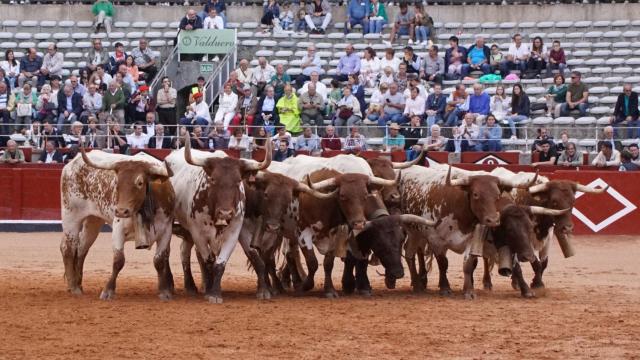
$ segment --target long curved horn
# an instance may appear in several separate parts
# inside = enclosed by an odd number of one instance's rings
[[[548,183],[544,183],[535,185],[529,187],[528,191],[532,194],[546,191],[548,188]]]
[[[448,186],[464,186],[468,185],[469,181],[468,176],[467,178],[463,178],[451,180],[451,171],[452,167],[450,164],[449,167],[445,183]]]
[[[609,187],[609,185],[608,185],[604,188],[597,188],[599,189],[589,187],[578,183],[576,183],[576,190],[579,191],[586,193],[599,194],[603,193],[607,191]]]
[[[414,160],[401,163],[396,163],[392,162],[393,169],[404,169],[410,167],[419,163],[423,156],[426,151],[424,146],[422,150],[420,153]]]
[[[152,175],[163,177],[170,177],[167,165],[166,166],[166,163],[162,165],[153,165],[149,168],[148,172],[151,176]]]
[[[402,214],[404,215],[399,215],[400,220],[404,223],[415,224],[427,226],[433,226],[437,223],[434,221],[425,219],[425,218],[416,215],[410,214]]]
[[[190,135],[188,131],[186,131],[185,140],[185,146],[184,153],[185,161],[189,164],[195,166],[203,167],[205,164],[204,160],[198,159],[193,159],[191,155]]]
[[[116,168],[117,162],[112,161],[106,162],[108,161],[99,161],[95,162],[90,159],[87,154],[84,147],[84,144],[81,143],[80,149],[83,161],[89,166],[95,168],[105,170],[115,170]]]
[[[314,184],[315,183],[312,183],[310,179],[308,180],[311,188],[317,190],[322,190],[329,187],[336,186],[336,179],[335,177],[333,178],[327,179]]]
[[[529,206],[529,208],[532,214],[538,215],[542,215],[557,216],[567,213],[570,209],[570,208],[559,210],[546,208],[538,206]]]
[[[518,182],[516,182],[511,179],[506,179],[499,177],[498,177],[500,185],[507,187],[516,188],[526,188],[530,189],[535,183],[537,180],[538,176],[538,172],[537,170],[535,176],[531,180],[526,183]]]
[[[245,166],[245,170],[250,171],[259,171],[267,169],[271,163],[272,156],[271,141],[267,138],[265,152],[265,157],[263,161],[257,164],[253,162],[250,162],[243,160]]]
[[[373,176],[369,176],[369,184],[384,186],[395,186],[396,184],[396,180],[389,180]]]
[[[297,191],[304,192],[317,198],[322,199],[328,199],[333,197],[337,194],[338,190],[337,189],[329,193],[324,193],[313,189],[309,187],[309,186],[302,182],[298,182],[296,189]]]

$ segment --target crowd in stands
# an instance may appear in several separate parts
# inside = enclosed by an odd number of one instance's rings
[[[139,148],[177,148],[184,145],[183,135],[189,131],[194,149],[261,149],[268,138],[273,141],[277,160],[282,160],[300,151],[316,153],[326,150],[356,152],[367,149],[367,141],[359,131],[368,126],[384,128],[382,151],[407,151],[407,158],[414,158],[424,147],[432,151],[502,151],[503,139],[521,139],[533,112],[543,110],[548,117],[588,115],[589,90],[578,71],[567,71],[565,54],[559,41],[554,41],[549,50],[539,36],[527,45],[520,34],[514,34],[508,51],[504,55],[496,44],[488,45],[480,35],[469,48],[461,45],[457,36],[451,36],[443,58],[435,44],[433,20],[421,3],[411,7],[402,2],[396,19],[389,21],[383,2],[376,0],[349,0],[347,4],[346,34],[359,25],[364,33],[380,33],[385,26],[391,31],[387,49],[381,55],[368,46],[361,56],[347,43],[329,83],[320,81],[327,76],[314,46],[310,44],[300,62],[301,74],[291,78],[285,65],[272,66],[261,56],[253,68],[249,59],[241,59],[213,105],[206,102],[204,76],[198,79],[197,89],[189,95],[185,112],[179,114],[176,106],[178,95],[169,78],[163,78],[155,95],[148,86],[158,72],[158,64],[145,38],[128,54],[117,41],[110,50],[103,48],[100,39],[95,39],[88,55],[87,68],[63,81],[61,77],[64,58],[53,43],[42,58],[32,47],[18,62],[10,48],[0,64],[0,145],[8,147],[3,158],[17,159],[16,142],[45,150],[42,162],[60,162],[50,148],[74,147],[81,143],[88,147],[105,148],[122,153]],[[600,152],[592,164],[598,166],[639,164],[637,145],[630,145],[624,152],[616,138],[640,138],[638,94],[626,83],[598,148]],[[314,0],[292,4],[270,0],[265,3],[261,23],[265,31],[304,31],[323,34],[332,21],[332,5],[326,0]],[[554,164],[570,166],[582,161],[574,143],[569,142],[567,133],[558,144],[542,129],[532,151],[540,153],[537,165]],[[226,8],[223,0],[206,1],[202,12],[191,8],[180,22],[180,31],[225,28]],[[507,88],[495,79],[534,79],[553,76],[553,83],[547,90],[545,103],[531,103],[524,87],[518,82]],[[103,27],[109,32],[114,8],[107,0],[99,0],[92,9],[96,19],[96,32]],[[442,90],[445,80],[480,79],[470,88],[460,81],[448,95]],[[393,46],[403,34],[410,38],[398,57]],[[483,80],[493,80],[495,93],[488,93]],[[417,53],[418,46],[429,50],[424,58]]]

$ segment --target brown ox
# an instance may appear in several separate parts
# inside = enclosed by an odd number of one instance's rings
[[[173,220],[174,192],[168,179],[171,173],[163,163],[145,154],[139,154],[133,157],[105,153],[100,151],[93,151],[87,155],[82,148],[82,156],[76,158],[64,167],[61,178],[62,217],[63,237],[60,247],[65,267],[65,276],[69,291],[75,294],[82,294],[83,263],[104,222],[112,226],[112,237],[114,253],[112,274],[100,295],[101,299],[112,299],[115,295],[116,279],[125,262],[124,249],[124,241],[135,240],[137,248],[147,248],[157,241],[154,264],[158,274],[158,286],[160,299],[170,299],[174,290],[173,279],[168,262],[171,227]]]

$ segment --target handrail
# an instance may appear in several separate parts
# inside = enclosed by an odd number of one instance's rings
[[[178,45],[177,40],[176,42],[172,50],[165,61],[153,80],[149,86],[152,92],[156,90],[155,89],[158,84],[161,80],[166,74],[168,67],[173,60],[178,50]],[[176,40],[178,37],[179,36],[176,36]]]
[[[219,63],[219,64],[206,81],[204,87],[206,91],[210,91],[209,104],[211,106],[216,96],[220,93],[220,89],[225,81],[226,82],[231,70],[237,61],[237,37],[236,39],[236,44],[231,51],[226,54]],[[226,70],[226,75],[227,75],[225,79],[221,79],[220,76],[223,70]],[[213,88],[214,82],[216,78],[218,79],[217,90]]]

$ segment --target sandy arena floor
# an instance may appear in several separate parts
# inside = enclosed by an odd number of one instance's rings
[[[56,233],[4,234],[0,239],[0,359],[113,359],[181,358],[192,359],[263,358],[286,359],[351,358],[406,359],[410,358],[545,359],[640,359],[640,286],[639,277],[640,239],[629,237],[584,237],[575,240],[577,256],[563,260],[556,245],[545,280],[547,289],[532,300],[525,300],[509,286],[511,282],[494,274],[494,292],[479,290],[477,300],[465,301],[461,296],[462,279],[460,255],[450,255],[450,279],[456,295],[444,299],[436,294],[437,270],[430,274],[429,291],[424,295],[412,295],[407,278],[401,280],[397,290],[385,290],[382,279],[370,268],[375,292],[373,298],[345,297],[332,301],[321,297],[322,269],[316,276],[316,290],[304,297],[281,296],[271,301],[256,301],[254,274],[246,270],[246,259],[238,247],[223,279],[224,305],[207,304],[202,297],[192,298],[184,295],[178,251],[173,251],[171,258],[178,293],[172,302],[160,302],[155,293],[156,281],[151,251],[137,250],[127,243],[127,262],[119,278],[116,301],[99,301],[98,296],[111,271],[111,254],[109,234],[102,234],[90,252],[85,266],[84,297],[74,297],[66,292],[59,246],[60,235]],[[337,260],[333,278],[338,288],[342,263]],[[481,282],[481,268],[476,273],[476,288]],[[525,275],[530,279],[532,275],[530,267],[525,265]],[[174,238],[173,249],[179,249],[179,243]]]

